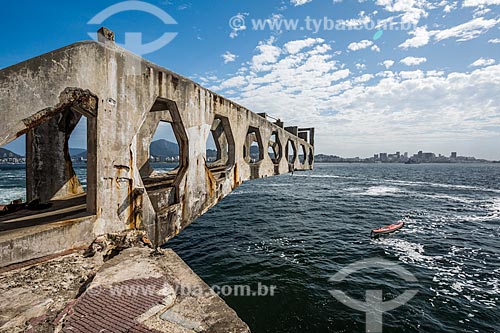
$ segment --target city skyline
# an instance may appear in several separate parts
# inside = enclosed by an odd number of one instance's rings
[[[315,156],[321,155],[327,157],[334,157],[348,160],[351,159],[370,160],[384,162],[404,162],[409,160],[422,161],[433,161],[437,162],[440,161],[444,162],[451,161],[470,161],[474,160],[479,161],[483,160],[490,161],[498,161],[494,160],[485,159],[472,155],[463,155],[455,151],[448,154],[438,153],[420,150],[418,152],[414,153],[396,151],[392,153],[386,152],[375,153],[370,156],[350,156],[328,155],[319,153]]]
[[[414,154],[407,151],[383,152],[375,153],[370,156],[342,156],[334,154],[326,154],[319,152],[315,152],[315,156],[320,156],[320,162],[322,157],[327,158],[335,158],[356,161],[354,160],[381,162],[406,162],[409,160],[424,162],[441,162],[445,163],[451,161],[455,162],[486,161],[495,162],[500,160],[483,158],[473,155],[463,155],[457,151],[453,151],[448,154],[444,153],[436,152],[420,150]],[[24,149],[21,151],[9,150],[14,153],[23,157],[24,157]],[[155,136],[155,142],[166,138],[164,136]],[[8,158],[5,154],[0,154],[0,162]],[[213,151],[214,147],[210,147],[207,142],[207,152]],[[80,150],[85,148],[79,147],[70,147],[70,149]],[[175,143],[175,139],[169,137],[169,141]]]

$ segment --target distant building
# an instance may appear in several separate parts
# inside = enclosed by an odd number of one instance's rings
[[[457,157],[457,152],[451,152],[451,157],[452,159],[456,159]]]
[[[378,160],[379,158],[379,154],[374,154],[374,160]]]
[[[388,160],[388,154],[386,153],[380,153],[379,156],[380,156],[380,160],[383,161],[383,162]]]
[[[436,157],[434,153],[423,153],[422,155],[424,160],[429,161],[431,161]]]

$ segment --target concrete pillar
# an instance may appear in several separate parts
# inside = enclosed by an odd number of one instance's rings
[[[83,189],[79,181],[74,172],[69,151],[68,141],[71,134],[81,117],[81,114],[69,110],[58,114],[49,120],[28,131],[26,138],[26,170],[27,202],[38,198],[42,203],[46,203],[52,199],[58,199],[73,195],[84,193]]]

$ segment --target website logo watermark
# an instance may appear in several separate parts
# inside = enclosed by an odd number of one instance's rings
[[[258,282],[256,286],[244,285],[213,285],[208,289],[202,286],[184,286],[180,285],[172,286],[166,283],[160,290],[156,285],[142,284],[116,285],[103,287],[99,286],[93,288],[87,289],[86,293],[91,296],[108,295],[122,297],[136,297],[141,296],[146,297],[150,297],[158,295],[165,296],[172,295],[198,297],[211,297],[215,292],[218,296],[255,297],[261,297],[276,296],[277,286],[273,285],[268,285]]]
[[[383,329],[383,313],[393,310],[404,305],[412,299],[419,291],[411,289],[405,291],[394,299],[384,302],[383,299],[383,290],[366,290],[365,302],[351,298],[341,290],[330,290],[331,295],[337,299],[338,301],[351,308],[366,313],[366,332],[375,333],[382,333]],[[351,274],[366,269],[375,268],[388,270],[394,272],[402,279],[407,282],[419,282],[414,275],[404,268],[390,261],[379,258],[372,258],[353,263],[336,273],[329,281],[337,283],[344,281]]]
[[[229,27],[234,31],[246,30],[248,28],[254,31],[270,31],[274,32],[289,31],[307,31],[316,34],[322,31],[328,32],[333,31],[367,30],[368,31],[376,30],[378,34],[373,39],[379,39],[382,33],[380,31],[407,31],[415,29],[415,23],[394,22],[389,20],[373,20],[369,17],[359,20],[349,20],[333,19],[326,16],[318,18],[308,16],[302,19],[288,19],[278,15],[275,17],[263,19],[261,18],[249,19],[243,14],[239,14],[229,18]],[[247,26],[248,20],[251,25]]]
[[[86,23],[90,25],[100,25],[107,19],[117,14],[129,11],[138,11],[150,14],[158,18],[166,25],[175,25],[178,23],[169,14],[160,8],[147,2],[139,1],[126,1],[117,3],[106,8],[97,14]],[[140,56],[154,52],[162,48],[174,40],[178,33],[172,32],[166,32],[154,41],[147,43],[143,43],[143,32],[125,32],[125,42],[122,44],[116,43],[120,46],[123,47]],[[98,39],[97,33],[88,33],[90,37],[97,41]]]

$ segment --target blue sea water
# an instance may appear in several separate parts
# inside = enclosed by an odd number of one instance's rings
[[[366,289],[383,289],[385,301],[396,297],[408,289],[418,289],[418,294],[405,305],[384,314],[384,332],[500,332],[500,165],[421,164],[417,165],[382,164],[316,164],[314,171],[252,181],[244,184],[166,245],[172,248],[210,285],[249,285],[255,288],[257,283],[278,286],[274,297],[230,296],[222,297],[256,333],[328,332],[351,333],[365,331],[365,314],[344,305],[330,295],[329,290],[335,289],[345,291],[350,297],[364,301]],[[407,283],[392,272],[376,268],[353,273],[340,284],[329,282],[330,277],[353,262],[371,258],[384,258],[406,269],[418,279],[418,283]],[[405,228],[386,238],[375,240],[369,238],[370,229],[392,223],[403,218],[407,219]]]
[[[24,165],[16,164],[0,164],[0,204],[8,204],[13,200],[19,199],[26,200],[26,190],[25,186],[26,182],[26,173]],[[86,189],[86,164],[73,164],[73,168],[81,183],[83,188]]]
[[[330,295],[329,290],[335,289],[344,291],[351,297],[364,301],[366,289],[380,289],[384,291],[384,300],[389,300],[409,289],[418,290],[418,294],[406,304],[383,315],[384,332],[500,332],[500,164],[429,164],[411,165],[389,164],[316,164],[314,171],[278,176],[245,183],[167,244],[172,248],[210,285],[249,285],[255,288],[259,284],[277,287],[275,296],[222,296],[225,300],[251,328],[253,333],[332,332],[352,333],[365,331],[365,313],[347,307]],[[332,276],[352,263],[369,258],[382,258],[405,268],[417,278],[418,282],[406,282],[392,272],[376,268],[366,269],[350,275],[341,283],[328,282]],[[24,193],[24,168],[17,166],[0,166],[0,203],[14,199]],[[376,240],[369,238],[371,229],[405,218],[406,226],[395,234]],[[85,169],[75,170],[83,180]]]

